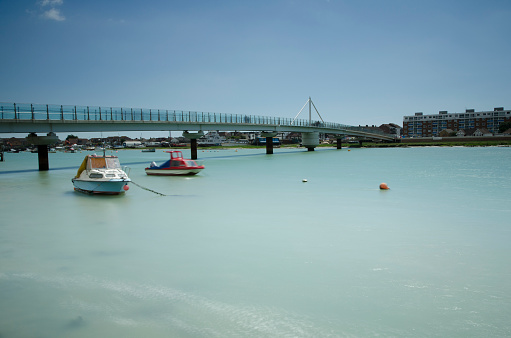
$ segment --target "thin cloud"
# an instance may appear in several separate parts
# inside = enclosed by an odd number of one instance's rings
[[[62,21],[66,20],[65,19],[65,18],[61,13],[60,9],[56,7],[63,5],[63,0],[39,0],[38,4],[43,12],[42,17],[49,20]]]
[[[63,0],[42,0],[40,3],[40,4],[42,7],[49,6],[56,6],[61,5],[63,4]]]
[[[43,13],[43,17],[47,19],[58,21],[64,21],[65,19],[65,18],[62,14],[61,16],[60,10],[55,8],[51,8]]]

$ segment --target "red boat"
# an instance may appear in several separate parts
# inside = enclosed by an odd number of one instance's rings
[[[145,169],[147,175],[173,176],[180,175],[194,175],[204,169],[204,165],[198,165],[196,161],[189,159],[183,158],[181,151],[165,151],[170,154],[170,159],[164,163],[158,166],[155,162],[152,162],[150,166]]]

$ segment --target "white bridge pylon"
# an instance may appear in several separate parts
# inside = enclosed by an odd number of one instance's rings
[[[302,145],[308,149],[308,151],[314,151],[314,148],[319,145],[319,132],[315,131],[313,132],[302,132]],[[318,111],[310,96],[305,104],[292,121],[291,124],[296,120],[308,103],[309,107],[309,125],[313,124],[312,123],[312,108],[313,106],[317,114],[323,123],[325,123]]]
[[[309,105],[309,123],[312,123],[312,111],[311,106],[313,106],[317,114],[323,123],[324,123],[324,121],[321,116],[319,112],[311,99],[311,97],[309,97],[309,98],[298,113],[292,121],[291,124],[295,121],[306,106],[308,103]]]

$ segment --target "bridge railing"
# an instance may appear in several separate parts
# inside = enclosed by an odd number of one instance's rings
[[[319,121],[311,121],[303,119],[297,119],[251,115],[237,114],[229,114],[205,112],[135,108],[130,108],[90,106],[81,106],[38,104],[10,103],[0,103],[0,119],[5,120],[34,120],[57,121],[121,121],[148,122],[155,121],[228,124],[250,124],[259,125],[298,126],[322,128],[337,129],[344,129],[355,128],[350,126],[341,124]]]

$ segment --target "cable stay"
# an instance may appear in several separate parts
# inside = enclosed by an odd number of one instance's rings
[[[309,105],[309,124],[313,123],[312,122],[311,114],[312,110],[312,107],[314,107],[314,109],[321,120],[324,124],[324,121],[321,116],[319,112],[314,104],[311,99],[311,97],[309,97],[309,98],[299,112],[292,121],[291,123],[292,125],[306,106],[308,103]]]

